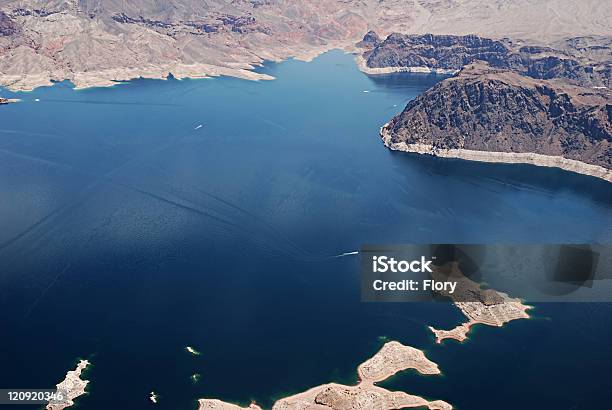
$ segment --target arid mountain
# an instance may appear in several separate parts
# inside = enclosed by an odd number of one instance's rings
[[[561,86],[548,80],[536,80],[509,71],[492,69],[485,64],[472,64],[463,69],[459,75],[441,82],[408,104],[404,111],[393,119],[386,127],[390,137],[389,143],[422,144],[432,145],[432,150],[461,149],[497,152],[530,153],[558,156],[612,169],[612,106],[603,94],[587,92],[581,87]]]
[[[16,89],[30,89],[56,80],[71,79],[77,86],[112,85],[113,81],[139,77],[165,78],[170,72],[178,77],[226,74],[256,79],[265,77],[247,70],[266,59],[277,60],[293,57],[308,59],[323,51],[337,47],[350,49],[370,29],[384,35],[392,32],[450,34],[477,34],[496,38],[507,37],[530,40],[534,44],[542,46],[570,37],[608,34],[612,13],[611,3],[592,0],[577,2],[565,0],[544,0],[536,3],[526,0],[451,0],[447,1],[419,0],[408,2],[400,0],[131,0],[2,0],[0,4],[0,84]],[[590,47],[590,40],[585,40],[585,46]]]
[[[549,46],[534,46],[508,40],[495,40],[476,36],[414,35],[391,34],[385,40],[373,41],[376,37],[372,32],[358,45],[366,49],[361,60],[363,71],[374,73],[401,71],[428,71],[457,72],[454,76],[442,81],[411,102],[380,131],[387,147],[398,150],[495,162],[523,162],[559,167],[600,177],[612,181],[612,100],[609,88],[612,70],[612,49],[609,41],[599,37],[597,47],[584,46],[584,39],[569,39],[560,43],[565,48],[558,50]]]
[[[612,3],[596,1],[543,0],[536,3],[528,0],[442,0],[307,0],[47,0],[0,0],[0,84],[12,89],[30,89],[58,80],[70,79],[77,87],[105,86],[136,77],[165,78],[171,74],[178,78],[229,75],[252,79],[272,78],[252,71],[253,65],[294,57],[307,60],[333,47],[362,52],[360,67],[369,74],[416,69],[459,74],[433,88],[413,102],[385,128],[385,140],[391,147],[413,143],[429,144],[431,152],[440,153],[440,148],[533,153],[573,159],[610,170],[610,79],[612,72],[612,39],[610,31]]]
[[[368,50],[363,55],[366,68],[377,69],[412,67],[423,67],[436,71],[457,72],[465,66],[476,61],[486,61],[491,67],[509,70],[530,77],[540,79],[563,79],[576,85],[601,87],[608,86],[612,71],[612,44],[600,40],[595,48],[596,52],[588,54],[586,50],[575,50],[571,45],[573,41],[567,41],[565,47],[559,50],[546,46],[523,45],[508,39],[498,40],[472,35],[463,36],[445,35],[407,35],[396,33],[390,35],[383,41],[376,42],[372,40],[377,35],[371,32],[357,45]],[[607,50],[607,55],[599,51]]]

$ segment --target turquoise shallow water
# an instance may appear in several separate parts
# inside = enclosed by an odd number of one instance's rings
[[[194,408],[197,397],[213,397],[244,403],[254,399],[267,406],[282,393],[295,392],[328,381],[354,382],[356,366],[380,348],[380,335],[422,348],[441,365],[444,377],[419,377],[410,372],[393,378],[384,385],[449,401],[461,409],[586,408],[601,405],[610,387],[606,364],[611,360],[610,330],[603,326],[612,309],[607,305],[537,305],[536,319],[513,323],[503,329],[477,328],[470,343],[436,346],[425,326],[449,327],[461,321],[461,314],[447,304],[360,304],[358,257],[329,258],[367,243],[480,242],[509,243],[610,242],[612,235],[612,188],[601,181],[552,169],[443,160],[387,151],[378,139],[378,127],[441,77],[407,74],[370,78],[357,71],[351,56],[332,51],[308,63],[289,61],[260,68],[278,80],[258,83],[229,78],[176,81],[137,80],[111,88],[74,91],[67,82],[16,95],[25,101],[0,108],[0,324],[4,330],[0,345],[0,386],[38,388],[53,386],[80,357],[91,358],[90,394],[78,400],[81,409],[147,408],[149,391],[157,391],[162,409]],[[183,350],[189,344],[203,353],[195,359]],[[194,372],[203,375],[196,385],[189,378]]]

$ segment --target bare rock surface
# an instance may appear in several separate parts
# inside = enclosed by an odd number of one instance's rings
[[[373,384],[385,380],[397,372],[409,369],[414,369],[423,374],[440,374],[437,364],[429,360],[422,351],[395,341],[387,343],[371,358],[360,365],[357,370],[361,381],[356,386],[349,386],[333,383],[329,383],[314,387],[304,392],[280,399],[273,406],[273,410],[361,410],[372,409],[387,410],[407,408],[423,407],[433,410],[451,410],[453,406],[441,400],[429,401],[421,397],[402,392],[392,392]],[[246,410],[238,406],[213,399],[199,399],[200,406],[198,410]],[[249,409],[259,409],[258,405],[252,404]]]
[[[579,42],[569,39],[564,43],[558,44],[559,49],[546,46],[530,45],[506,38],[499,40],[473,35],[460,36],[452,35],[412,35],[393,33],[383,40],[373,41],[377,33],[369,32],[357,46],[365,50],[362,56],[362,70],[372,74],[420,68],[442,73],[456,73],[468,65],[477,62],[486,62],[491,68],[508,70],[518,74],[536,79],[557,79],[571,84],[588,87],[609,87],[612,67],[612,37],[603,37]]]
[[[273,410],[361,410],[372,409],[387,410],[409,408],[427,408],[431,410],[449,410],[453,407],[442,400],[428,401],[423,398],[402,392],[394,392],[369,384],[360,384],[356,386],[348,386],[332,383],[315,387],[303,393],[279,400],[273,405]]]
[[[429,329],[435,334],[437,344],[446,339],[454,339],[458,341],[463,341],[467,339],[467,335],[471,327],[477,324],[500,327],[509,322],[514,320],[530,318],[527,312],[531,307],[522,303],[520,299],[512,298],[505,294],[491,289],[483,289],[480,285],[464,275],[459,269],[458,264],[454,262],[433,269],[432,277],[437,281],[452,280],[457,281],[456,290],[452,293],[443,291],[438,293],[453,300],[454,304],[466,317],[467,321],[450,330],[440,330],[430,326]]]
[[[371,74],[405,71],[435,72],[455,75],[439,83],[409,103],[404,110],[389,121],[381,130],[381,136],[386,146],[394,150],[488,162],[523,163],[560,168],[612,181],[612,96],[609,87],[612,76],[612,42],[603,37],[570,39],[557,43],[557,48],[470,36],[408,35],[393,34],[375,45],[365,41],[360,44],[365,50],[358,61],[362,70]]]
[[[89,381],[81,379],[82,373],[90,364],[90,362],[86,360],[80,360],[75,370],[68,371],[64,380],[57,384],[57,391],[63,395],[62,400],[52,401],[46,406],[46,410],[61,410],[74,405],[74,400],[85,393],[85,389]]]
[[[373,383],[385,380],[397,372],[409,369],[414,369],[423,374],[440,374],[437,364],[426,358],[424,353],[420,350],[409,346],[405,346],[396,341],[392,341],[385,344],[379,352],[358,367],[358,373],[362,382],[368,382]]]
[[[261,410],[261,407],[253,403],[246,407],[241,407],[237,405],[225,402],[215,399],[198,399],[199,406],[199,410]]]
[[[170,0],[162,2],[115,0],[7,0],[0,3],[0,84],[16,90],[28,90],[41,85],[49,85],[51,80],[71,80],[77,87],[108,86],[136,77],[166,78],[170,72],[177,78],[230,75],[251,79],[270,79],[249,70],[265,60],[277,61],[291,57],[309,59],[331,48],[354,49],[354,45],[369,29],[385,35],[393,32],[468,35],[530,39],[541,45],[582,35],[577,42],[585,54],[591,42],[587,37],[607,35],[612,14],[610,3],[591,0],[572,2],[565,0],[548,0],[528,4],[522,0],[507,1],[502,4],[494,0],[461,0],[452,2],[383,0],[210,0],[205,2],[193,0]],[[545,18],[550,24],[540,24]]]
[[[390,149],[489,162],[523,163],[561,168],[612,181],[612,108],[609,91],[582,87],[551,80],[536,80],[507,70],[495,70],[484,64],[475,63],[465,68],[456,76],[441,82],[412,101],[380,131],[383,141]]]

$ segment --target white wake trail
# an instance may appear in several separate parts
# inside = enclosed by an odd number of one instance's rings
[[[338,255],[332,256],[332,258],[337,258],[346,256],[355,255],[359,254],[359,251],[354,251],[350,252],[346,252]]]

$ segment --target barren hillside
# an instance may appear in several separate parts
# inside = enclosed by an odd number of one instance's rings
[[[13,89],[29,89],[57,80],[70,79],[78,87],[111,84],[115,81],[138,77],[165,78],[170,72],[178,77],[197,77],[223,74],[255,79],[267,78],[247,70],[266,59],[277,60],[293,57],[307,59],[331,48],[350,48],[371,28],[383,35],[393,32],[414,33],[465,34],[472,33],[497,38],[508,36],[541,44],[556,42],[569,37],[609,34],[612,20],[612,5],[608,2],[589,0],[578,2],[559,0],[533,2],[524,0],[494,1],[461,0],[413,1],[389,0],[171,0],[165,1],[127,0],[89,0],[75,1],[5,0],[0,2],[0,83]]]

